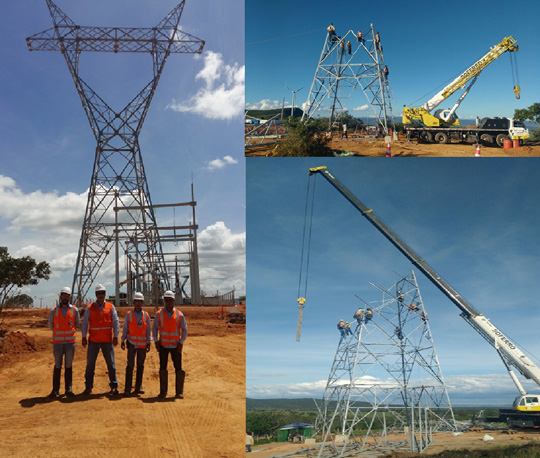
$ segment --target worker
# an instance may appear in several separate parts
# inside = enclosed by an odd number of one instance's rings
[[[367,308],[365,315],[365,323],[367,324],[373,317],[373,312],[371,308]]]
[[[404,297],[404,295],[400,290],[398,293],[398,298],[397,298],[399,302],[403,303],[405,295]]]
[[[72,364],[75,350],[76,330],[80,323],[80,317],[78,309],[70,303],[71,291],[70,287],[63,287],[60,292],[60,297],[59,304],[50,311],[49,318],[49,327],[53,332],[53,351],[55,362],[53,372],[53,387],[49,397],[54,398],[59,396],[61,372],[63,360],[65,360],[64,380],[65,382],[65,395],[68,397],[73,397],[72,384]]]
[[[85,349],[88,344],[85,378],[86,390],[82,393],[85,395],[90,395],[93,389],[93,385],[96,362],[100,349],[104,357],[107,366],[110,390],[110,394],[114,395],[118,394],[114,353],[114,347],[118,345],[119,325],[118,315],[113,304],[105,300],[106,292],[106,288],[100,284],[95,287],[96,301],[89,305],[84,314],[81,327],[82,339],[82,344]],[[89,335],[88,340],[86,336],[88,331]]]
[[[333,25],[333,23],[331,23],[327,28],[328,34],[330,38],[331,42],[335,41],[336,37],[336,33],[335,28]]]
[[[340,332],[342,337],[345,337],[346,333],[344,321],[343,319],[340,319],[337,325],[337,327]]]
[[[400,327],[396,327],[394,331],[394,334],[401,340],[403,340],[403,335]]]
[[[361,31],[358,31],[357,34],[357,41],[362,44],[363,44],[365,40],[364,39],[363,35]]]
[[[352,54],[351,49],[352,51],[352,46],[350,42],[351,41],[347,41],[346,47],[347,49],[348,54],[350,55]]]
[[[145,394],[142,384],[146,354],[150,350],[151,340],[151,331],[150,318],[149,314],[142,309],[144,302],[144,297],[142,293],[136,292],[133,297],[133,303],[134,309],[129,311],[126,315],[123,325],[123,329],[121,345],[122,350],[125,350],[127,341],[127,363],[125,377],[124,395],[130,395],[131,393],[135,360],[135,355],[137,358],[137,370],[134,394]]]
[[[383,71],[384,73],[386,81],[388,79],[389,71],[387,66],[385,64],[384,69]]]
[[[408,309],[411,311],[417,311],[419,308],[416,304],[412,303],[410,305],[409,303]]]
[[[344,137],[348,139],[348,136],[347,125],[345,122],[342,126],[342,132],[341,139],[345,138]]]
[[[160,366],[159,374],[160,382],[160,389],[159,398],[165,398],[168,390],[168,374],[167,367],[168,355],[170,354],[174,365],[176,378],[175,393],[175,398],[184,399],[183,390],[185,377],[185,373],[182,369],[182,352],[183,346],[188,334],[187,324],[184,315],[174,306],[175,294],[169,290],[164,293],[163,298],[165,305],[154,317],[153,330],[153,336],[156,348],[159,352]]]
[[[345,329],[346,335],[350,335],[354,334],[352,332],[351,326],[349,322],[345,322],[345,327],[344,325]]]
[[[426,322],[427,320],[427,312],[424,311],[420,313],[420,318],[421,316],[422,321]]]
[[[355,313],[353,316],[353,319],[354,317],[357,321],[359,325],[360,324],[364,321],[364,310],[361,308],[359,308]]]
[[[344,53],[345,47],[344,41],[342,40],[340,40],[340,44],[341,52]]]
[[[380,51],[382,51],[382,49],[380,45],[380,35],[378,31],[377,31],[375,36],[374,39],[375,44],[376,48]]]
[[[253,436],[252,436],[247,433],[246,434],[246,452],[252,452],[252,447],[254,443]]]

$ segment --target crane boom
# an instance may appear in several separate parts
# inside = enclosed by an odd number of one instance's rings
[[[487,53],[446,86],[422,106],[418,108],[404,106],[403,111],[403,123],[408,124],[415,120],[421,121],[424,125],[434,127],[439,126],[441,120],[448,124],[459,125],[459,121],[457,117],[454,113],[477,79],[481,71],[507,51],[512,52],[517,52],[519,48],[515,39],[511,36],[503,38],[501,42],[492,47]],[[459,99],[451,110],[438,110],[433,114],[430,113],[445,100],[459,89],[464,89],[466,84],[472,80]],[[513,87],[517,98],[519,99],[520,89],[519,84]]]
[[[540,387],[540,369],[509,339],[484,316],[478,311],[455,290],[425,261],[402,240],[398,235],[376,216],[374,212],[366,206],[347,188],[333,175],[328,171],[326,166],[310,168],[309,175],[317,173],[321,175],[340,193],[407,258],[444,294],[462,311],[461,316],[486,340],[497,350],[519,391],[524,395],[525,391],[509,366],[514,366],[525,378],[534,380]]]
[[[438,93],[422,106],[426,111],[430,112],[446,99],[459,89],[464,87],[466,83],[474,77],[478,76],[481,71],[507,51],[513,52],[518,51],[518,47],[514,38],[510,36],[503,38],[502,41],[490,49],[490,51],[477,61]]]

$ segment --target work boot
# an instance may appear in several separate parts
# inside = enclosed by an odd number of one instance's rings
[[[66,368],[64,373],[65,387],[65,395],[68,397],[73,397],[75,396],[72,390],[72,368]]]
[[[185,371],[181,370],[176,372],[176,389],[175,398],[183,399],[184,398],[183,394],[183,390],[185,377]]]
[[[125,378],[125,382],[124,395],[127,396],[131,394],[133,375],[134,366],[126,366]]]
[[[158,398],[165,398],[167,394],[168,388],[168,372],[165,368],[165,370],[160,370],[159,372],[160,384],[160,392],[158,396]]]
[[[145,392],[143,386],[142,388],[142,383],[144,371],[144,366],[137,366],[136,380],[135,385],[135,389],[134,393],[138,395],[139,394],[144,394]]]
[[[61,372],[61,368],[58,368],[54,367],[53,374],[53,388],[50,394],[49,395],[50,398],[55,398],[59,396],[60,382]]]

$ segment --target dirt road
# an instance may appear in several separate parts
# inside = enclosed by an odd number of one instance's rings
[[[531,442],[540,443],[540,434],[535,432],[519,432],[516,434],[505,434],[500,431],[479,431],[475,432],[467,432],[459,436],[454,436],[450,433],[439,433],[433,435],[434,441],[422,454],[427,456],[434,455],[443,451],[452,450],[490,450],[495,449],[500,446],[511,445],[523,445]],[[253,447],[254,452],[253,457],[258,458],[266,458],[302,449],[307,447],[307,445],[283,442],[281,443],[272,443]],[[484,441],[483,439],[486,434],[492,436],[494,440]],[[400,457],[406,458],[407,453],[400,454]],[[381,452],[381,456],[387,456],[386,452]],[[463,456],[467,456],[464,451]]]
[[[158,371],[159,367],[158,353],[152,348],[146,359],[144,382],[145,394],[138,397],[109,396],[107,369],[102,355],[98,357],[93,394],[89,397],[82,396],[86,355],[78,332],[74,366],[73,387],[76,397],[69,400],[63,396],[57,400],[51,400],[46,396],[51,392],[53,362],[51,332],[46,327],[46,313],[35,310],[7,313],[4,328],[19,332],[4,340],[4,352],[0,357],[0,456],[21,457],[158,457],[229,458],[245,456],[245,325],[227,324],[217,318],[217,307],[181,307],[190,331],[183,350],[183,367],[186,372],[185,399],[179,400],[170,397],[175,370],[169,369],[169,397],[164,400],[156,398],[159,391]],[[119,390],[123,391],[126,354],[118,345],[115,349],[115,355]],[[126,310],[120,310],[119,315],[122,324]],[[61,394],[65,393],[62,375]],[[154,309],[147,309],[152,315]]]
[[[391,142],[391,151],[392,157],[475,157],[476,147],[472,144],[457,143],[449,144],[419,144],[415,141],[410,143],[403,139]],[[381,140],[363,140],[361,141],[349,140],[340,141],[336,136],[328,145],[332,150],[339,151],[348,151],[354,153],[354,156],[365,157],[384,157],[386,153],[386,148],[387,144]],[[529,146],[525,146],[518,148],[506,149],[495,147],[481,147],[481,157],[536,157],[540,156],[540,144],[536,144]],[[252,156],[257,157],[266,156],[271,157],[275,155],[274,150],[275,144],[246,149],[246,156],[250,157]]]

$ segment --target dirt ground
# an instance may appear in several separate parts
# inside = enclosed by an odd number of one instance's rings
[[[136,397],[110,396],[106,364],[101,354],[98,358],[92,396],[83,396],[86,353],[78,331],[73,374],[74,398],[69,399],[64,396],[63,374],[61,385],[61,398],[51,400],[47,397],[51,390],[54,360],[52,352],[51,331],[46,327],[48,313],[39,310],[11,311],[6,313],[4,328],[9,331],[0,342],[0,457],[158,457],[229,458],[245,456],[245,325],[229,324],[217,318],[217,307],[180,306],[186,317],[189,333],[183,349],[183,368],[186,372],[184,399],[174,400],[174,371],[169,361],[169,395],[164,401],[156,397],[159,391],[159,358],[154,346],[147,355],[143,384],[146,394]],[[117,345],[115,355],[119,392],[123,391],[126,353]],[[118,310],[122,325],[126,310]],[[153,309],[146,309],[153,316]]]
[[[418,144],[416,140],[409,142],[400,136],[400,140],[391,142],[391,151],[392,157],[475,157],[476,145],[463,143],[441,144]],[[385,157],[387,144],[380,139],[366,140],[347,140],[341,141],[337,136],[328,145],[334,151],[349,151],[360,157]],[[540,143],[530,145],[517,148],[507,149],[481,146],[481,157],[540,157]],[[268,145],[246,148],[246,157],[273,157],[276,143]]]
[[[499,446],[512,445],[523,445],[531,442],[540,443],[540,433],[536,432],[518,432],[515,434],[506,434],[501,431],[489,431],[470,432],[466,432],[459,436],[454,436],[450,433],[438,433],[433,435],[434,442],[421,454],[426,456],[438,454],[443,451],[452,450],[488,450],[493,449]],[[253,458],[265,458],[290,452],[299,450],[308,446],[303,444],[281,443],[271,443],[253,447]],[[495,440],[485,441],[483,439],[487,433]],[[405,458],[409,453],[399,453],[400,458]],[[380,456],[387,456],[387,452],[382,452]]]

